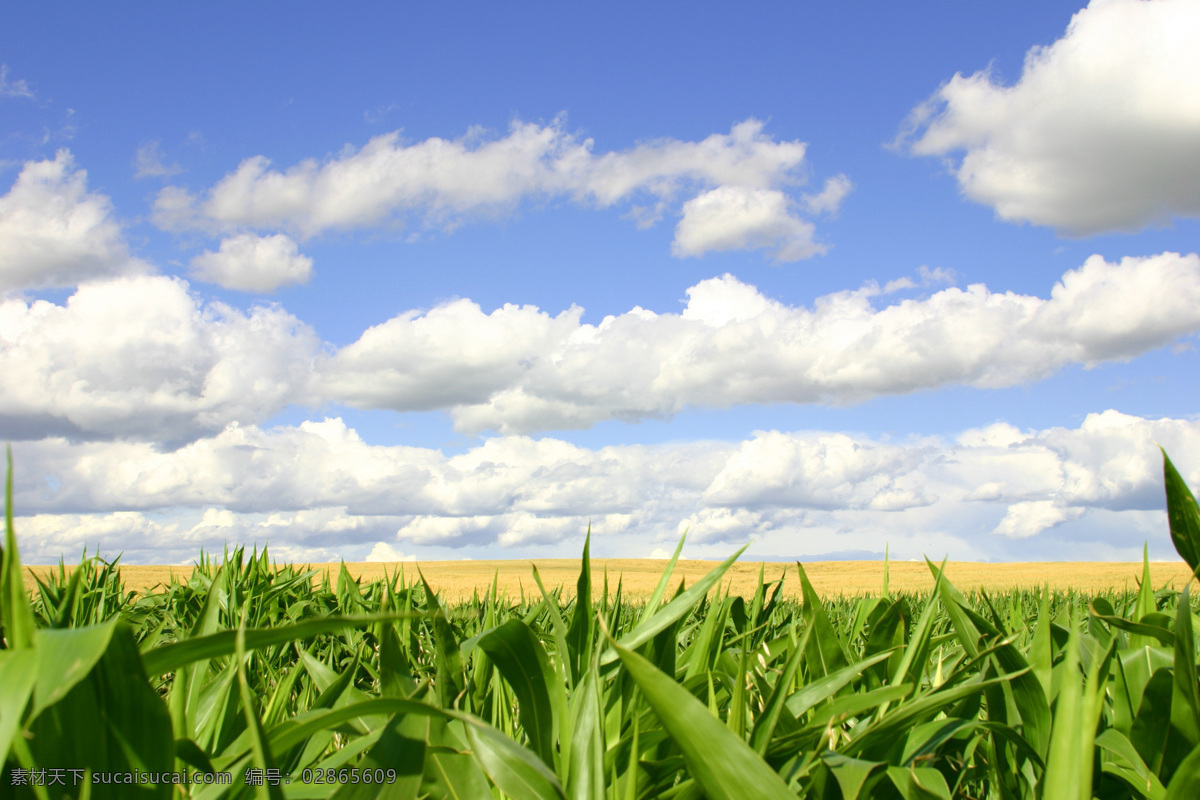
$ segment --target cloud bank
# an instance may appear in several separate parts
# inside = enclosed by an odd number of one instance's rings
[[[852,404],[872,398],[962,384],[983,388],[1007,387],[1041,380],[1068,365],[1127,359],[1200,330],[1200,256],[1166,253],[1112,263],[1094,255],[1054,286],[1048,298],[990,291],[983,284],[950,288],[876,309],[872,301],[882,293],[875,284],[818,298],[813,308],[786,306],[729,275],[700,282],[687,290],[688,302],[681,313],[656,313],[639,307],[595,325],[581,324],[579,307],[553,317],[533,307],[508,305],[487,315],[471,301],[458,300],[421,313],[409,312],[372,328],[319,367],[327,396],[357,407],[417,410],[448,407],[460,432],[532,433],[539,430],[585,428],[607,419],[666,418],[689,407],[727,407],[756,403]]]
[[[135,276],[83,284],[63,305],[11,297],[0,302],[0,433],[20,440],[45,436],[184,442],[219,432],[228,424],[257,425],[291,405],[337,404],[398,411],[446,410],[460,432],[515,434],[588,427],[602,421],[669,417],[689,407],[723,408],[760,403],[840,404],[954,385],[995,388],[1025,384],[1045,378],[1068,365],[1128,359],[1200,331],[1200,256],[1166,253],[1112,263],[1096,255],[1063,276],[1046,297],[994,292],[981,284],[947,288],[876,307],[885,292],[917,288],[910,278],[819,297],[812,307],[784,305],[728,274],[692,285],[682,312],[658,313],[638,307],[595,324],[582,324],[579,306],[553,316],[535,307],[508,304],[487,314],[467,298],[399,314],[339,350],[321,342],[313,330],[277,305],[258,305],[245,312],[218,302],[201,302],[178,277]],[[299,260],[288,241],[247,239],[248,264],[237,260],[240,243],[212,256],[229,281],[253,279],[256,262],[273,281]]]
[[[31,558],[53,559],[88,542],[106,549],[190,559],[198,546],[219,547],[224,541],[269,542],[277,553],[308,559],[377,557],[427,548],[501,547],[526,551],[579,539],[589,524],[597,538],[649,550],[686,529],[693,544],[710,553],[755,540],[758,553],[785,555],[871,549],[885,537],[898,558],[951,546],[960,558],[1003,550],[1005,542],[1043,540],[1062,557],[1074,555],[1085,541],[1097,556],[1133,556],[1147,536],[1167,550],[1158,443],[1166,447],[1193,486],[1200,481],[1200,420],[1141,418],[1108,411],[1089,415],[1079,427],[1021,431],[1003,422],[964,432],[951,441],[933,437],[894,442],[847,433],[759,431],[745,441],[586,448],[549,438],[497,437],[456,456],[425,448],[368,445],[338,418],[269,430],[233,424],[218,434],[166,453],[147,443],[70,442],[60,437],[18,444],[15,506],[26,514],[17,529]],[[1105,533],[1105,516],[1122,520],[1122,534]],[[1086,517],[1090,523],[1059,535],[1066,523]]]
[[[729,134],[714,134],[700,141],[654,140],[620,151],[595,153],[593,141],[568,132],[561,117],[548,125],[514,122],[506,136],[495,138],[476,128],[454,141],[435,137],[406,145],[398,131],[377,137],[358,150],[350,147],[323,160],[311,159],[278,171],[265,156],[251,157],[199,196],[177,185],[163,189],[155,203],[155,220],[165,229],[285,231],[302,239],[333,231],[409,227],[448,230],[476,218],[509,213],[524,201],[563,199],[596,209],[637,202],[629,212],[645,226],[683,205],[673,250],[678,256],[698,256],[713,250],[768,248],[777,260],[792,261],[810,257],[825,249],[813,239],[815,229],[799,213],[833,213],[851,187],[848,179],[837,175],[818,196],[798,198],[786,193],[805,182],[805,143],[773,140],[760,121],[752,119],[734,125]],[[723,213],[719,234],[705,234],[702,223]]]
[[[1063,37],[1051,45],[1029,50],[1019,82],[1003,86],[988,69],[965,77],[958,73],[913,112],[899,138],[915,155],[963,155],[951,165],[963,193],[972,200],[991,206],[1003,220],[1050,226],[1072,235],[1134,230],[1200,214],[1200,48],[1200,6],[1190,0],[1095,0],[1073,17]]]

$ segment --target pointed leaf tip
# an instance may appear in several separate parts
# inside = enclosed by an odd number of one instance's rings
[[[1200,509],[1193,494],[1165,451],[1160,446],[1163,456],[1164,481],[1170,533],[1174,545],[1178,553],[1190,567],[1194,575],[1200,574]]]

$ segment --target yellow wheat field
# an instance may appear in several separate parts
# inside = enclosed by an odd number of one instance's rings
[[[476,592],[483,594],[498,575],[499,591],[513,598],[538,592],[530,567],[535,563],[547,589],[562,585],[565,594],[573,596],[580,563],[577,559],[513,560],[407,562],[402,564],[354,563],[346,565],[353,576],[371,581],[403,569],[406,583],[417,579],[417,568],[446,601],[469,599]],[[982,587],[990,592],[1047,585],[1052,589],[1073,589],[1089,593],[1107,589],[1136,588],[1142,569],[1141,563],[1099,562],[980,563],[974,562],[948,562],[946,575],[963,592]],[[871,561],[811,562],[803,566],[821,596],[878,594],[882,587],[884,563]],[[611,593],[621,579],[626,596],[645,597],[653,590],[667,562],[660,560],[630,559],[592,559],[594,593],[601,593],[606,571]],[[768,581],[784,578],[784,595],[797,595],[800,588],[795,564],[781,562],[737,562],[726,575],[722,585],[746,595],[756,586],[761,567]],[[192,567],[132,566],[121,566],[122,577],[128,589],[144,592],[169,579],[172,573],[185,579]],[[930,571],[923,562],[890,562],[890,586],[893,591],[925,591],[934,587]],[[1191,575],[1184,562],[1162,562],[1150,564],[1153,584],[1157,588],[1172,582],[1180,590]],[[672,590],[683,580],[690,585],[720,563],[712,561],[681,560],[675,567]],[[336,577],[340,566],[336,564],[314,564],[309,567]],[[28,571],[43,576],[55,567],[31,566]],[[26,584],[31,591],[36,584],[27,573]]]

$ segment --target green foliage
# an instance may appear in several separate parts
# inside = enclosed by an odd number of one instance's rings
[[[469,604],[444,606],[421,577],[408,583],[402,573],[364,585],[342,567],[335,576],[271,563],[266,552],[227,551],[219,560],[202,553],[192,574],[141,596],[124,590],[115,563],[87,557],[70,573],[62,564],[27,595],[12,525],[10,468],[4,547],[0,556],[0,795],[6,798],[471,798],[614,800],[728,798],[1105,800],[1194,798],[1200,793],[1200,708],[1195,609],[1189,587],[1153,589],[1147,567],[1138,591],[1092,595],[1044,590],[964,595],[930,562],[937,586],[929,595],[898,594],[885,584],[879,597],[820,599],[798,564],[799,599],[784,598],[780,583],[762,581],[751,598],[728,596],[720,582],[738,553],[695,584],[669,591],[682,540],[649,601],[633,603],[604,579],[600,602],[594,602],[588,543],[574,596],[533,576],[540,595],[513,600],[492,589]],[[1194,497],[1163,454],[1171,539],[1194,571],[1200,566],[1200,523]],[[173,786],[165,780],[113,784],[113,773],[229,773],[227,784]],[[55,770],[63,771],[64,785],[47,785]]]

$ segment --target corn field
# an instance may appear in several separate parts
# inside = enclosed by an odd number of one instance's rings
[[[649,599],[625,598],[619,576],[592,575],[586,543],[574,591],[544,586],[534,568],[529,596],[509,597],[492,588],[469,603],[444,606],[417,571],[370,583],[270,563],[266,551],[201,557],[190,576],[145,594],[124,591],[114,562],[88,557],[74,571],[60,570],[26,593],[12,522],[10,465],[0,583],[0,798],[481,798],[611,800],[725,798],[1088,800],[1200,798],[1200,696],[1195,629],[1200,623],[1188,588],[1152,587],[1147,564],[1137,592],[962,594],[929,562],[937,587],[924,596],[889,592],[886,574],[878,596],[820,600],[798,563],[799,598],[783,595],[781,581],[762,581],[752,597],[730,596],[721,584],[738,553],[690,587],[670,580],[682,541]],[[1200,512],[1188,487],[1163,454],[1169,525],[1175,547],[1194,573],[1200,568]]]

